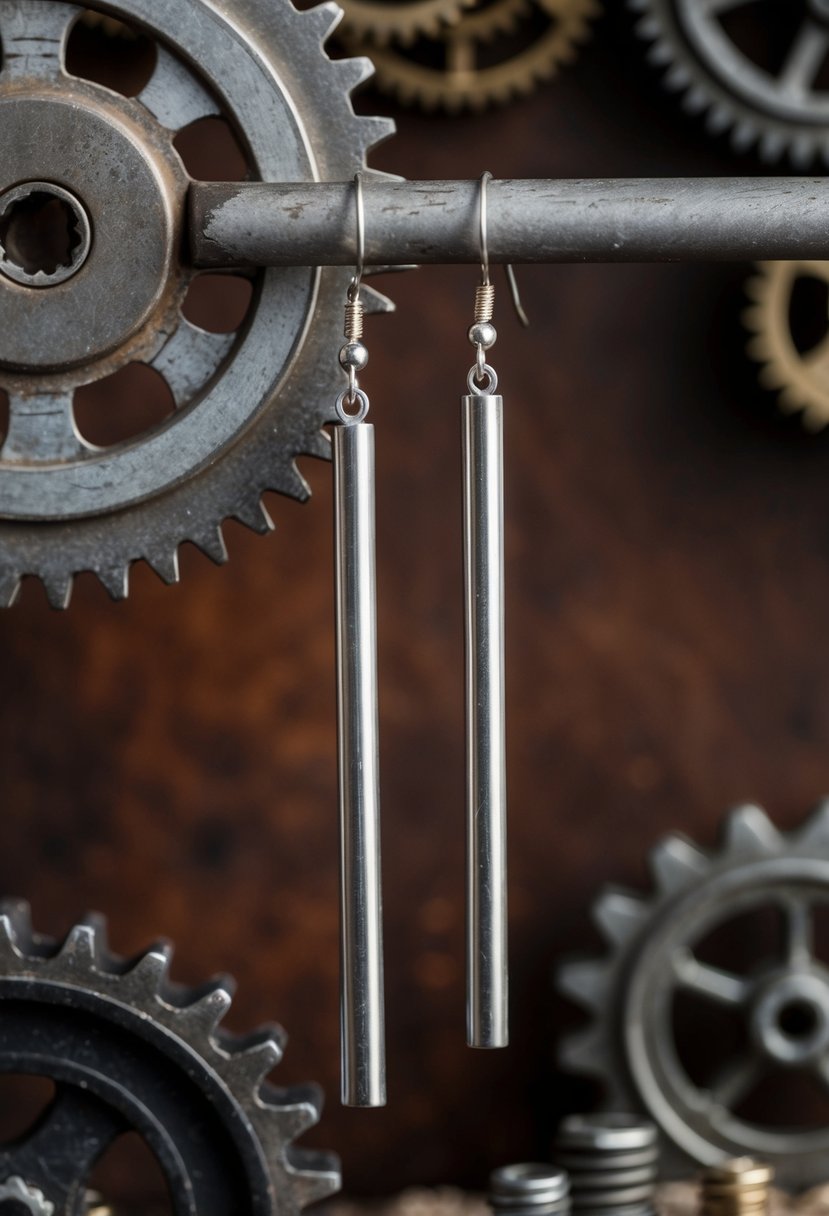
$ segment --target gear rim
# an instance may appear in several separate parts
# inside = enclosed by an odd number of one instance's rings
[[[345,271],[299,272],[312,287],[305,328],[288,364],[274,368],[269,377],[249,368],[259,407],[240,427],[220,459],[208,451],[185,479],[127,508],[65,521],[3,523],[3,555],[0,561],[0,604],[15,600],[23,575],[35,575],[44,582],[50,602],[57,608],[68,605],[75,573],[92,569],[115,599],[127,595],[129,566],[143,558],[167,582],[178,581],[178,546],[189,540],[218,563],[227,559],[220,525],[231,516],[262,534],[273,527],[260,499],[267,489],[305,500],[309,492],[294,463],[299,454],[328,457],[328,442],[321,429],[330,420],[340,381],[329,351],[336,348],[339,297],[344,290]],[[199,30],[191,28],[189,54],[168,30],[160,30],[161,9],[147,0],[107,4],[107,12],[142,26],[196,62],[199,35],[206,23],[221,30],[227,41],[218,80],[210,75],[210,84],[224,97],[224,78],[230,73],[250,115],[250,74],[280,91],[280,105],[303,115],[301,134],[305,168],[295,164],[287,176],[345,179],[364,164],[368,150],[392,132],[390,120],[356,117],[349,101],[351,91],[371,73],[366,59],[331,61],[322,47],[341,15],[332,3],[301,13],[282,0],[275,16],[275,0],[233,0],[233,26],[203,0],[188,0],[190,10],[202,14]],[[266,179],[279,161],[285,171],[283,148],[266,147],[267,133],[261,134],[255,161]],[[262,283],[291,285],[291,271],[263,273]],[[366,292],[370,310],[383,311],[390,305],[375,293]],[[259,311],[260,337],[267,326],[263,309]],[[248,65],[239,79],[237,60]],[[244,335],[250,341],[252,323]],[[276,333],[267,331],[271,345]],[[174,6],[165,5],[168,18]]]
[[[829,801],[824,801],[802,826],[787,834],[779,833],[762,810],[752,806],[739,807],[726,819],[723,849],[707,853],[680,835],[664,838],[649,856],[655,887],[652,897],[607,887],[594,906],[594,918],[611,951],[602,958],[565,961],[557,971],[558,990],[591,1013],[591,1024],[561,1040],[558,1059],[567,1070],[593,1076],[606,1085],[606,1108],[638,1110],[652,1118],[660,1128],[667,1172],[682,1177],[690,1161],[710,1165],[725,1156],[756,1155],[770,1160],[783,1184],[807,1185],[823,1176],[829,1126],[776,1132],[732,1114],[742,1099],[768,1070],[777,1026],[770,1023],[763,1005],[768,993],[819,1001],[824,1020],[829,1016],[829,971],[810,949],[740,978],[696,960],[693,950],[710,926],[725,922],[744,910],[774,905],[796,924],[794,906],[829,901]],[[730,1007],[756,1036],[745,1060],[738,1057],[732,1071],[700,1084],[685,1072],[670,1020],[674,993],[684,988]],[[821,1039],[821,1085],[827,1081],[829,1029]],[[801,1058],[777,1061],[776,1067],[808,1067],[806,1051]],[[794,990],[783,991],[793,976],[797,981]]]
[[[10,1148],[0,1148],[1,1170],[54,1203],[59,1216],[83,1212],[86,1192],[83,1174],[117,1137],[135,1125],[168,1170],[187,1164],[190,1170],[180,1188],[171,1193],[177,1215],[225,1212],[212,1198],[223,1179],[224,1162],[202,1162],[195,1151],[207,1128],[222,1131],[215,1145],[234,1145],[244,1172],[226,1181],[227,1211],[238,1212],[240,1178],[250,1182],[246,1212],[285,1216],[332,1192],[339,1184],[338,1162],[330,1154],[293,1148],[293,1138],[318,1120],[321,1102],[314,1086],[275,1090],[265,1079],[281,1058],[284,1035],[272,1027],[243,1038],[229,1035],[220,1025],[231,1003],[232,986],[222,979],[192,990],[169,981],[170,946],[157,946],[129,961],[112,954],[106,945],[104,921],[97,917],[75,926],[61,943],[33,934],[27,904],[8,900],[0,904],[0,1071],[31,1072],[53,1077],[59,1088],[43,1122]],[[167,1148],[168,1121],[178,1096],[186,1094],[192,1108],[184,1113],[188,1135]],[[60,1125],[76,1110],[70,1133],[87,1147],[68,1163],[60,1160]],[[152,1071],[161,1068],[162,1091],[147,1108],[155,1119],[144,1127],[130,1118],[152,1092]],[[122,1049],[103,1071],[97,1060],[103,1042]],[[52,1059],[61,1034],[76,1041],[76,1052]],[[141,1078],[133,1094],[124,1089],[124,1077]]]

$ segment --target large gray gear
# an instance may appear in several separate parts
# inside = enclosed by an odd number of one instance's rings
[[[829,1117],[808,1128],[803,1110],[798,1127],[785,1126],[777,1109],[774,1123],[740,1111],[761,1084],[786,1083],[794,1070],[814,1080],[829,1100],[829,966],[818,958],[814,937],[815,910],[829,901],[829,804],[826,800],[798,830],[782,835],[757,806],[739,806],[726,820],[721,849],[708,853],[680,835],[667,836],[649,855],[656,890],[649,896],[614,888],[604,890],[593,909],[595,921],[610,950],[606,957],[565,961],[558,970],[558,989],[590,1012],[591,1023],[561,1040],[559,1060],[567,1070],[593,1076],[605,1086],[605,1108],[646,1113],[663,1134],[663,1168],[668,1176],[687,1176],[690,1162],[713,1164],[725,1157],[748,1155],[770,1161],[781,1184],[801,1188],[825,1179],[829,1136]],[[734,1022],[738,1050],[724,1061],[706,1059],[706,1075],[700,1078],[695,1064],[690,1071],[673,1021],[678,993]],[[706,955],[714,928],[732,925],[734,949],[744,955],[749,929],[736,918],[770,909],[780,921],[781,950],[743,969],[713,963]]]
[[[231,1003],[232,984],[223,978],[194,990],[169,982],[170,945],[158,945],[133,960],[120,959],[108,950],[104,923],[97,917],[74,927],[62,943],[33,933],[27,904],[7,900],[0,905],[0,1073],[46,1076],[55,1082],[55,1096],[35,1125],[9,1145],[0,1144],[0,1196],[41,1216],[80,1216],[87,1211],[89,1172],[119,1136],[136,1131],[155,1155],[166,1177],[174,1216],[297,1216],[302,1208],[339,1188],[338,1160],[329,1153],[294,1148],[293,1139],[318,1121],[322,1100],[314,1085],[276,1089],[265,1080],[280,1060],[285,1036],[274,1026],[243,1038],[228,1033],[220,1025]]]
[[[760,0],[629,0],[630,7],[638,14],[637,32],[650,43],[649,60],[664,72],[664,83],[670,90],[681,93],[686,111],[705,115],[708,129],[715,134],[729,132],[732,146],[741,153],[756,147],[764,160],[773,164],[787,156],[796,167],[806,169],[818,158],[829,162],[829,94],[823,86],[817,88],[819,74],[829,54],[829,4],[824,0],[790,0],[792,10],[802,17],[777,71],[760,65],[732,36],[721,20],[739,8],[757,6],[758,29],[762,32],[765,12]]]
[[[108,0],[99,7],[156,39],[157,70],[137,98],[126,98],[66,74],[65,39],[83,9],[57,0],[0,0],[0,35],[5,50],[0,78],[0,128],[4,133],[4,167],[0,172],[0,222],[5,186],[28,180],[59,184],[77,197],[89,213],[96,238],[86,263],[60,285],[23,284],[0,273],[0,385],[10,397],[10,427],[0,454],[0,605],[13,603],[24,575],[40,576],[55,607],[68,605],[75,573],[92,570],[115,599],[127,595],[129,566],[144,558],[167,583],[178,580],[178,547],[189,540],[218,563],[226,559],[221,523],[231,517],[262,533],[273,527],[260,499],[269,489],[304,500],[309,491],[294,462],[301,453],[326,458],[330,449],[322,427],[331,420],[343,377],[337,363],[348,270],[282,269],[257,274],[252,309],[239,334],[209,335],[184,319],[180,305],[193,274],[182,255],[188,177],[172,144],[175,133],[199,118],[219,113],[232,124],[249,159],[251,175],[266,180],[349,180],[364,167],[368,150],[393,132],[391,120],[354,115],[349,94],[372,73],[368,59],[330,60],[323,46],[342,14],[331,2],[301,13],[287,0]],[[113,448],[95,448],[79,436],[71,405],[75,388],[109,374],[129,362],[146,362],[167,378],[178,406],[172,417],[154,430]],[[368,311],[384,311],[390,304],[367,288]],[[0,271],[14,259],[0,248]]]

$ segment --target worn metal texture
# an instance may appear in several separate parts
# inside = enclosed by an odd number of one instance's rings
[[[220,1025],[232,1002],[232,982],[218,980],[191,990],[170,984],[171,946],[160,944],[129,961],[112,954],[107,947],[105,922],[98,918],[79,924],[60,942],[33,933],[27,904],[7,900],[0,904],[0,1074],[27,1074],[55,1081],[55,1095],[28,1133],[0,1150],[0,1179],[19,1179],[47,1216],[78,1216],[87,1211],[88,1181],[97,1163],[120,1137],[133,1130],[148,1143],[165,1175],[172,1209],[180,1216],[288,1216],[339,1187],[338,1161],[328,1153],[298,1150],[290,1142],[320,1117],[320,1094],[311,1086],[278,1091],[264,1083],[281,1058],[283,1035],[274,1027],[250,1036],[233,1037]]]
[[[254,177],[295,180],[348,176],[364,164],[367,148],[392,130],[388,121],[354,116],[348,93],[370,71],[365,60],[330,61],[322,46],[338,17],[333,5],[300,14],[287,1],[277,10],[269,0],[217,7],[195,0],[186,5],[136,0],[106,10],[138,23],[160,43],[154,74],[136,99],[121,99],[96,85],[75,84],[64,71],[64,47],[80,8],[41,2],[9,3],[0,4],[0,33],[10,46],[39,47],[38,57],[6,55],[0,78],[0,103],[11,108],[12,173],[42,179],[51,163],[61,183],[76,192],[92,214],[97,239],[87,265],[70,281],[39,292],[2,280],[15,320],[0,345],[10,412],[7,446],[0,454],[0,602],[13,602],[24,574],[40,575],[55,607],[67,605],[76,572],[93,569],[114,597],[126,595],[130,564],[145,558],[167,582],[178,578],[178,545],[189,539],[220,563],[226,555],[220,525],[231,515],[260,533],[271,527],[260,496],[270,488],[303,499],[308,491],[293,462],[299,453],[326,455],[328,444],[320,429],[332,414],[340,371],[321,356],[335,332],[343,274],[297,269],[257,276],[252,308],[240,333],[218,335],[202,331],[181,316],[182,292],[192,278],[182,241],[184,171],[172,148],[173,135],[195,120],[221,111],[236,128]],[[168,380],[176,410],[165,423],[128,442],[102,448],[81,439],[72,413],[73,389],[101,375],[96,356],[107,355],[106,372],[127,362],[146,361]],[[114,301],[100,328],[95,321],[102,299]],[[152,309],[142,344],[132,337]],[[69,363],[69,374],[34,375]],[[117,164],[116,180],[107,197],[105,182]],[[86,356],[78,337],[92,332]],[[26,307],[12,307],[24,292]]]
[[[489,187],[490,261],[510,263],[731,261],[752,258],[829,257],[829,182],[821,178],[729,178],[681,180],[671,179],[493,181]],[[205,267],[323,265],[353,265],[355,254],[350,184],[197,183],[191,187],[190,228],[195,263]],[[367,265],[476,263],[481,259],[477,228],[479,188],[477,181],[428,181],[392,182],[380,180],[365,186]]]

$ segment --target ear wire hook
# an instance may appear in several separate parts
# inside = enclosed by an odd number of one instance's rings
[[[357,251],[356,270],[348,291],[349,302],[354,303],[358,298],[365,267],[365,209],[362,173],[357,171],[354,178],[357,228]]]
[[[482,174],[480,182],[479,237],[481,254],[482,286],[486,288],[491,288],[488,240],[488,184],[493,178],[492,172],[487,171]],[[505,264],[505,270],[515,311],[521,325],[526,328],[531,324],[521,301],[519,288],[513,265]]]

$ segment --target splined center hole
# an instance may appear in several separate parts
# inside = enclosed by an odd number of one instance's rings
[[[75,253],[83,242],[77,216],[67,201],[44,191],[36,191],[11,203],[0,223],[0,240],[5,250],[5,258],[33,277],[40,273],[51,276],[59,270],[72,268]]]
[[[779,1012],[778,1017],[779,1028],[788,1038],[796,1040],[806,1040],[813,1036],[818,1026],[818,1014],[813,1004],[803,1000],[794,1000],[782,1006]]]

